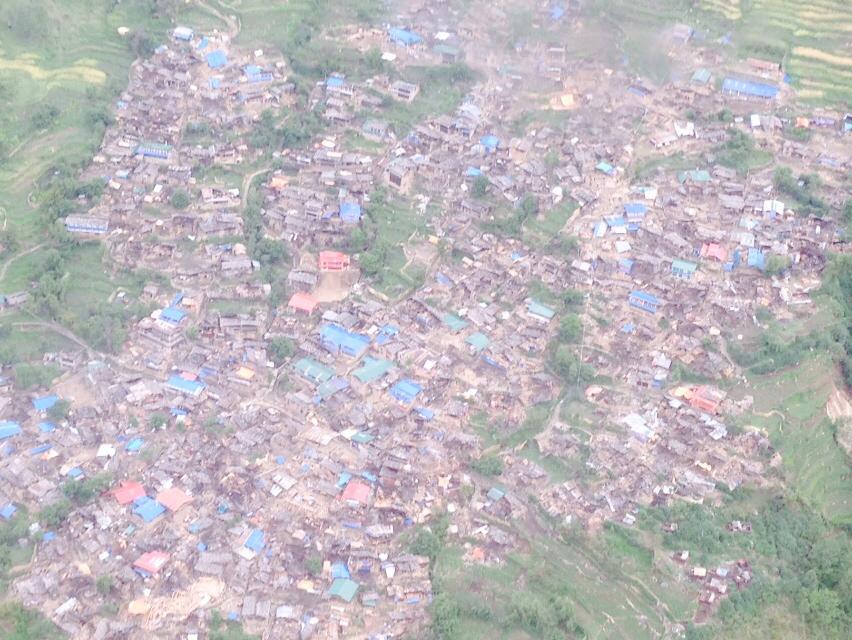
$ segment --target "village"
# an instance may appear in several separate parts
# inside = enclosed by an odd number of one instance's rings
[[[203,638],[215,612],[265,638],[404,638],[428,626],[433,589],[429,558],[410,551],[412,534],[444,514],[450,538],[466,546],[465,562],[497,565],[516,545],[511,525],[543,512],[554,521],[594,535],[610,522],[632,528],[640,511],[681,501],[713,505],[726,490],[766,485],[779,456],[764,434],[731,426],[752,404],[728,346],[739,341],[735,327],[810,315],[827,251],[849,251],[842,228],[829,216],[803,215],[773,180],[774,163],[741,170],[715,157],[738,135],[797,174],[819,174],[828,206],[843,205],[852,115],[823,109],[796,111],[778,63],[751,58],[732,68],[690,41],[692,28],[680,24],[669,46],[696,59],[694,73],[660,87],[598,62],[569,60],[560,44],[526,45],[478,59],[480,33],[462,26],[451,30],[439,6],[385,29],[349,28],[346,43],[362,52],[381,50],[384,71],[361,81],[335,71],[306,90],[297,86],[281,53],[239,49],[226,34],[179,27],[148,59],[135,63],[98,152],[81,179],[103,179],[104,193],[89,211],[63,219],[71,237],[101,239],[113,265],[158,271],[140,296],[154,311],[133,325],[127,342],[115,357],[86,350],[49,355],[65,372],[50,392],[23,396],[3,387],[1,518],[40,511],[63,497],[63,485],[109,477],[109,484],[53,526],[34,522],[29,533],[39,538],[30,568],[10,588],[25,606],[37,608],[73,638]],[[431,88],[406,79],[409,64],[451,69],[465,61],[480,73],[458,106],[401,128],[389,113],[418,105]],[[701,584],[695,616],[706,619],[730,591],[749,588],[752,558],[739,558],[724,566],[699,567],[686,548],[671,558],[685,579]],[[270,109],[312,112],[322,124],[301,149],[277,150],[267,166],[248,139]],[[255,203],[261,211],[259,237],[286,246],[288,267],[259,256],[244,213]],[[105,616],[95,578],[108,575],[121,607],[117,616]],[[513,438],[535,406],[547,406],[546,419],[527,437]],[[556,478],[527,451],[578,469],[572,478]],[[512,126],[529,108],[532,93],[540,100],[530,127]],[[239,185],[222,179],[230,167],[252,166]],[[499,476],[474,470],[485,457],[499,457]],[[634,167],[646,156],[662,161],[639,176]],[[579,316],[579,334],[562,329],[567,315]],[[695,158],[695,166],[669,167],[666,158]],[[809,141],[793,142],[783,132],[807,129]],[[728,534],[748,536],[748,524],[737,521]],[[5,299],[11,307],[27,300],[22,291]]]

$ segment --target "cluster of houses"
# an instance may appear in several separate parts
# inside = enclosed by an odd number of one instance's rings
[[[264,234],[286,242],[298,258],[286,279],[285,296],[273,304],[243,239],[246,187],[218,183],[216,167],[251,161],[254,153],[244,141],[264,110],[296,104],[283,61],[263,52],[243,53],[223,36],[202,36],[182,27],[150,59],[136,64],[87,178],[104,180],[105,193],[90,212],[65,219],[69,233],[104,236],[114,262],[167,275],[141,292],[152,313],[135,324],[117,358],[52,355],[66,371],[51,395],[26,398],[2,388],[0,519],[10,520],[63,499],[63,486],[109,474],[110,489],[76,508],[57,526],[33,524],[40,537],[31,568],[10,587],[23,604],[39,608],[72,636],[84,638],[203,637],[214,612],[268,638],[413,638],[427,623],[432,591],[428,558],[411,554],[407,541],[439,511],[449,516],[449,538],[474,543],[464,562],[497,564],[515,545],[511,522],[526,517],[533,497],[551,517],[595,531],[610,520],[632,527],[641,508],[681,501],[714,501],[724,489],[761,484],[774,451],[765,436],[729,427],[750,405],[725,393],[741,373],[725,348],[730,328],[757,320],[763,309],[780,318],[807,313],[828,250],[841,250],[844,237],[832,220],[797,215],[796,205],[773,188],[771,168],[742,174],[711,159],[685,169],[631,175],[640,153],[710,154],[737,128],[802,171],[827,172],[827,199],[843,198],[830,173],[847,168],[839,130],[807,120],[824,145],[791,144],[777,129],[806,123],[749,117],[784,96],[737,75],[712,92],[710,70],[658,90],[593,62],[571,62],[560,45],[520,46],[503,54],[528,61],[529,72],[506,72],[498,63],[449,114],[431,114],[403,133],[381,115],[390,103],[417,103],[423,87],[384,75],[357,83],[335,72],[311,89],[308,104],[327,125],[306,150],[282,153],[262,184]],[[345,239],[362,224],[378,187],[400,202],[426,195],[439,205],[417,245],[448,248],[410,292],[392,301],[359,281],[358,257],[345,249]],[[352,29],[347,39],[362,49],[378,46],[404,79],[407,65],[459,63],[475,32],[411,26],[372,31]],[[500,452],[503,473],[493,478],[469,470],[484,449],[483,428],[508,437],[524,425],[531,406],[550,406],[550,417],[517,447]],[[548,363],[563,317],[579,312],[584,331],[573,351],[599,378],[592,384],[560,378]],[[542,125],[514,126],[530,105],[521,99],[528,74],[554,90]],[[730,584],[750,581],[748,563],[692,575],[706,582],[702,603],[712,605]],[[501,235],[498,224],[532,199],[538,204],[519,232]],[[527,454],[533,447],[542,456],[582,470],[567,480],[557,478]],[[734,123],[686,118],[685,109],[712,114],[726,105],[738,115]],[[526,225],[546,225],[559,210],[561,227],[544,240],[525,234]],[[583,416],[561,412],[569,386],[577,392]],[[65,399],[72,403],[66,418],[50,418],[51,407]],[[578,304],[560,301],[566,288],[578,292]],[[544,21],[566,18],[550,4]],[[110,576],[110,589],[95,588],[100,576]],[[353,136],[371,142],[351,151]]]

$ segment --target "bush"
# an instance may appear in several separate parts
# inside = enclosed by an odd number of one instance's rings
[[[179,210],[185,209],[190,205],[191,201],[189,193],[183,189],[177,189],[172,194],[170,200],[171,206]]]
[[[56,502],[48,505],[41,510],[39,514],[39,521],[43,524],[49,527],[57,527],[65,521],[73,509],[72,504],[66,497]]]
[[[475,471],[483,475],[490,476],[497,476],[502,474],[503,470],[503,461],[498,455],[487,455],[473,461],[470,466]]]

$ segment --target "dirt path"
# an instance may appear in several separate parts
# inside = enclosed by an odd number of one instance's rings
[[[227,16],[214,7],[201,0],[196,0],[196,4],[203,10],[213,15],[226,24],[228,28],[228,35],[230,39],[236,38],[239,34],[241,30],[241,24],[239,18],[236,16]]]
[[[13,262],[44,247],[46,243],[41,243],[32,247],[9,258],[0,269],[0,281],[4,280],[9,267]]]
[[[247,205],[248,194],[253,180],[258,176],[268,172],[271,170],[271,164],[270,166],[266,166],[256,171],[246,175],[243,179],[241,187],[241,208],[244,209]]]

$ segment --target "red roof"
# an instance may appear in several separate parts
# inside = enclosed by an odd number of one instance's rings
[[[288,304],[289,307],[299,311],[303,311],[307,313],[312,313],[318,304],[318,301],[312,295],[302,292],[296,292],[291,298]]]
[[[126,505],[145,495],[145,489],[141,483],[133,481],[123,481],[120,485],[111,492],[121,505]]]
[[[363,505],[368,503],[371,492],[371,487],[365,483],[359,480],[351,480],[347,485],[341,495],[341,499],[350,502],[357,502]]]
[[[341,252],[333,251],[321,251],[319,254],[319,267],[323,270],[338,270],[346,268],[350,263],[350,259],[348,255]]]
[[[151,551],[153,552],[148,552],[139,557],[133,564],[133,566],[153,575],[158,573],[163,566],[170,558],[170,554],[162,551]]]
[[[702,249],[702,256],[710,258],[714,258],[720,262],[725,262],[727,258],[727,250],[721,245],[714,243],[705,243]]]
[[[160,492],[156,497],[157,501],[171,511],[176,511],[186,504],[192,501],[194,499],[182,490],[178,488],[173,487]]]

